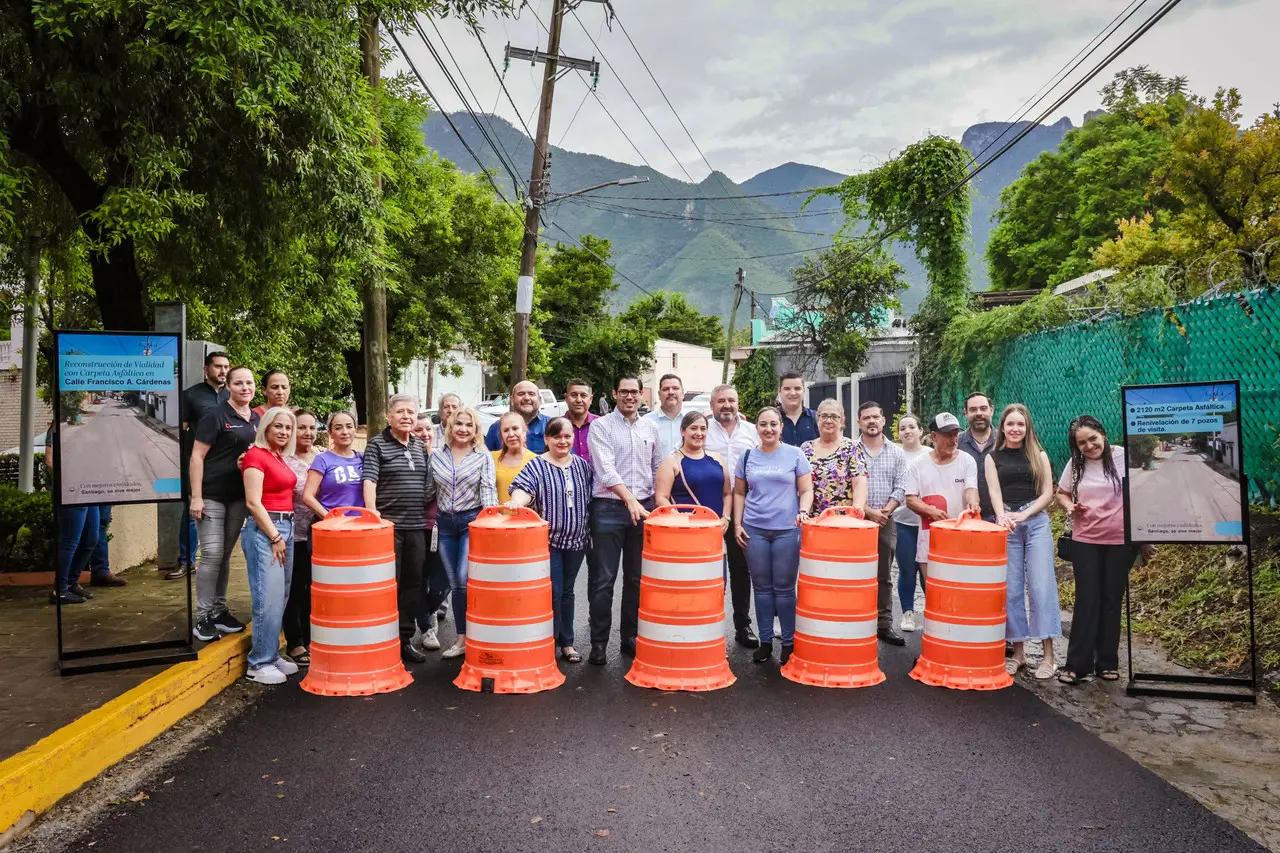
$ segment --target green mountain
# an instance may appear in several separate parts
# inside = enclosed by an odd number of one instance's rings
[[[761,173],[738,185],[718,171],[697,184],[677,180],[649,168],[551,147],[551,195],[560,194],[632,175],[650,178],[648,183],[625,187],[611,187],[551,204],[544,215],[546,240],[568,242],[568,235],[591,233],[611,240],[621,285],[615,299],[625,305],[639,292],[627,279],[648,290],[684,292],[698,309],[724,317],[731,308],[733,283],[741,266],[747,284],[767,306],[768,296],[790,290],[787,273],[807,252],[826,245],[844,222],[836,199],[820,198],[801,209],[805,195],[745,196],[792,191],[838,183],[844,175],[815,166],[791,162]],[[450,115],[456,134],[442,113],[432,115],[422,128],[428,145],[467,172],[478,169],[459,137],[476,153],[508,199],[516,199],[512,177],[502,163],[505,159],[523,186],[532,160],[532,140],[502,118],[481,114],[479,124],[464,112]],[[1054,125],[1037,128],[976,180],[972,221],[974,241],[971,254],[975,288],[986,288],[986,272],[982,257],[1000,191],[1040,152],[1056,148],[1071,123],[1065,118]],[[909,246],[895,246],[893,252],[905,269],[910,288],[902,297],[908,314],[916,308],[926,289],[925,275]],[[972,151],[983,147],[1011,125],[989,122],[969,128],[961,141]]]

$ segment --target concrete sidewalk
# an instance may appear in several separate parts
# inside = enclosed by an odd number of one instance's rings
[[[165,670],[163,666],[63,677],[57,671],[56,609],[49,601],[48,587],[0,587],[0,689],[0,762]],[[63,607],[65,649],[71,650],[183,638],[186,631],[186,580],[167,581],[149,563],[123,573],[129,585],[117,588],[90,587],[95,597],[86,604]],[[248,623],[251,609],[243,556],[237,545],[233,555],[229,599],[230,609]]]

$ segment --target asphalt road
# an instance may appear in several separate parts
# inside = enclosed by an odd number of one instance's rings
[[[1176,535],[1177,530],[1194,531],[1197,538],[1209,539],[1220,538],[1212,532],[1212,522],[1220,520],[1241,520],[1240,484],[1211,467],[1191,448],[1175,447],[1171,454],[1161,460],[1154,471],[1129,471],[1132,481],[1130,509],[1136,531],[1155,526]]]
[[[397,693],[353,700],[316,697],[290,686],[264,689],[265,699],[146,787],[150,799],[114,805],[68,849],[136,853],[148,851],[495,851],[853,851],[1175,851],[1227,853],[1262,849],[1230,825],[1017,686],[995,693],[965,693],[925,687],[907,678],[919,636],[905,650],[881,646],[886,684],[848,692],[799,686],[780,677],[776,664],[756,665],[736,646],[730,653],[737,684],[709,694],[667,693],[631,687],[614,642],[609,667],[567,666],[568,682],[556,691],[530,696],[464,694],[449,683],[459,666],[435,659],[417,668],[415,684]]]
[[[82,424],[62,426],[62,445],[66,459],[62,477],[72,479],[68,485],[77,491],[94,489],[97,484],[128,483],[127,491],[103,497],[134,501],[154,500],[158,497],[153,485],[157,478],[173,478],[179,476],[178,462],[179,444],[177,439],[161,434],[144,423],[137,410],[120,401],[108,398],[96,407],[91,407],[85,412]]]

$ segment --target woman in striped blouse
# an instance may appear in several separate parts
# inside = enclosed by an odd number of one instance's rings
[[[550,562],[553,600],[554,633],[561,657],[571,663],[580,663],[583,657],[574,649],[574,585],[585,556],[588,539],[588,512],[592,488],[592,473],[589,463],[572,453],[574,438],[573,423],[566,417],[556,417],[545,428],[547,451],[526,464],[511,485],[511,499],[506,505],[511,508],[531,506],[549,523]]]
[[[428,469],[436,491],[438,512],[436,522],[439,555],[452,589],[452,606],[457,632],[457,642],[442,653],[442,658],[456,658],[465,654],[466,610],[466,592],[468,573],[469,526],[482,508],[498,504],[493,457],[485,447],[478,427],[480,418],[472,408],[458,409],[449,421],[445,433],[447,445],[431,453]]]

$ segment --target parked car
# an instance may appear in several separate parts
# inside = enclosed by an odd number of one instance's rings
[[[706,413],[711,411],[711,393],[703,393],[690,397],[687,395],[682,407],[682,415],[694,411],[698,411]]]

